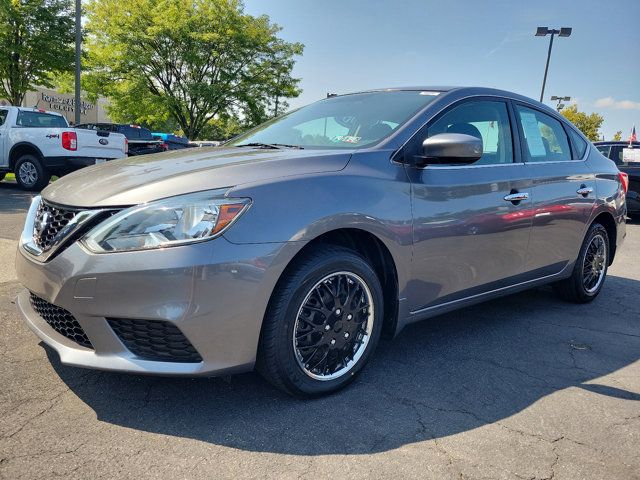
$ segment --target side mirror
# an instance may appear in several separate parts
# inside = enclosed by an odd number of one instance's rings
[[[470,135],[454,133],[441,133],[425,139],[422,145],[422,155],[416,158],[418,166],[424,166],[430,164],[446,164],[465,165],[473,163],[480,159],[483,153],[483,143],[481,139]]]

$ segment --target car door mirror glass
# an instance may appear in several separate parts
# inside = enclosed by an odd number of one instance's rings
[[[483,143],[481,139],[467,134],[451,133],[442,133],[430,137],[424,140],[422,144],[422,155],[417,156],[416,163],[419,167],[431,164],[449,164],[464,165],[474,163],[482,157],[483,151]]]

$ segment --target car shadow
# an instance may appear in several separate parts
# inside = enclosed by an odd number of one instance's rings
[[[640,287],[639,281],[613,276],[608,278],[601,296],[590,305],[575,305],[561,302],[548,286],[503,298],[407,327],[394,341],[382,341],[370,365],[352,385],[336,394],[315,400],[297,400],[280,393],[254,374],[244,374],[225,379],[193,379],[146,377],[84,370],[61,365],[55,351],[44,347],[56,372],[75,394],[95,412],[99,421],[145,431],[198,440],[244,450],[302,455],[361,454],[391,450],[413,442],[452,435],[506,419],[551,393],[576,386],[594,394],[640,402],[640,395],[607,385],[602,377],[635,362],[640,356],[640,307],[635,300]]]
[[[15,182],[10,182],[5,180],[0,182],[0,214],[24,214],[29,207],[32,198],[39,193],[35,192],[28,192],[20,189]]]

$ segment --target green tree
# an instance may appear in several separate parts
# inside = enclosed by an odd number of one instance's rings
[[[21,105],[25,94],[36,85],[52,87],[52,74],[72,70],[74,60],[74,15],[71,0],[0,0],[0,96],[5,98],[15,105]]]
[[[596,141],[600,140],[599,130],[604,120],[602,116],[594,112],[595,113],[588,114],[584,112],[580,112],[576,104],[573,104],[561,110],[561,114],[571,122],[586,136],[592,141]]]
[[[614,135],[613,137],[613,141],[621,141],[622,139],[622,131],[617,131]]]
[[[151,126],[174,124],[190,139],[198,139],[215,119],[242,118],[250,125],[269,117],[277,98],[281,109],[284,99],[297,96],[300,92],[297,79],[291,76],[295,56],[302,53],[303,45],[284,41],[277,36],[280,29],[265,16],[255,17],[244,13],[243,4],[238,0],[90,0],[87,6],[87,56],[91,71],[83,85],[86,90],[105,95],[110,99],[109,113],[114,120],[133,121]]]

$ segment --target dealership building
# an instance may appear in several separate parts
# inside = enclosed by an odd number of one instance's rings
[[[26,93],[22,106],[31,107],[57,112],[65,116],[70,125],[74,123],[75,115],[75,100],[73,94],[63,94],[51,89],[37,87],[35,90]],[[81,123],[111,122],[105,110],[107,100],[103,98],[99,98],[95,104],[85,99],[81,100],[80,113]],[[5,100],[0,100],[0,105],[7,105],[10,103]]]

